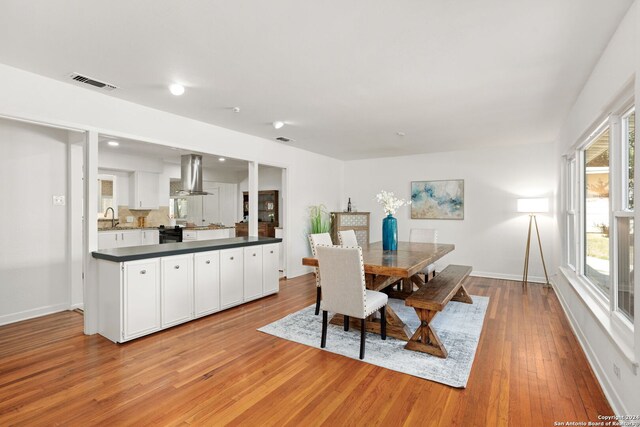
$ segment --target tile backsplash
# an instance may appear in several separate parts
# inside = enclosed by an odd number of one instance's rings
[[[161,206],[156,210],[130,210],[128,206],[118,206],[118,220],[120,229],[129,227],[133,228],[138,227],[158,227],[161,225],[169,226],[169,206]],[[107,228],[111,227],[111,219],[101,218],[98,221],[98,229]],[[126,221],[128,216],[134,217],[134,221],[130,223]]]

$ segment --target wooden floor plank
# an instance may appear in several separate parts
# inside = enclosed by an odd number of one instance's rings
[[[306,425],[444,425],[552,425],[554,421],[596,421],[598,415],[612,415],[611,410],[552,290],[533,284],[523,291],[520,282],[472,277],[465,284],[470,294],[491,297],[467,389],[456,389],[260,333],[256,329],[315,302],[315,281],[311,275],[281,282],[281,293],[118,346],[99,336],[83,336],[81,313],[65,312],[0,327],[0,425]]]

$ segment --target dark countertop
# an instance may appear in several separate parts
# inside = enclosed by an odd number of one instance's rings
[[[183,254],[225,249],[282,242],[281,238],[259,237],[236,237],[234,238],[218,239],[176,243],[171,243],[120,248],[102,250],[91,252],[94,258],[117,262],[123,262],[135,260],[162,257]]]

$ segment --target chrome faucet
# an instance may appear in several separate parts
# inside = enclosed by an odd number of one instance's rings
[[[115,212],[113,208],[112,207],[108,207],[105,212],[104,215],[105,218],[107,218],[108,211],[111,210],[112,214],[111,223],[111,227],[114,228],[116,224],[115,223]]]

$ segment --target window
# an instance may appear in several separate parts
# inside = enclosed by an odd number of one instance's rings
[[[609,143],[610,129],[607,125],[584,149],[584,236],[584,266],[583,273],[604,295],[608,297],[610,286],[610,280],[609,228],[610,224],[609,215],[610,210],[609,199],[609,184],[610,156]]]
[[[634,205],[634,178],[635,112],[633,108],[621,116],[621,179],[622,186],[620,210],[616,210],[615,214],[616,220],[616,229],[617,251],[616,261],[617,271],[616,309],[628,319],[633,321],[634,313],[634,221],[633,215]]]
[[[577,192],[576,183],[576,160],[575,157],[568,159],[567,166],[567,177],[566,181],[567,185],[567,204],[566,202],[567,210],[566,223],[567,237],[566,241],[567,249],[567,264],[572,270],[576,271],[576,223],[576,198],[575,196]]]
[[[635,233],[634,206],[635,128],[635,107],[624,107],[601,123],[580,148],[566,159],[566,214],[565,218],[566,234],[566,266],[576,272],[595,299],[619,321],[633,327],[634,313],[634,239]]]

